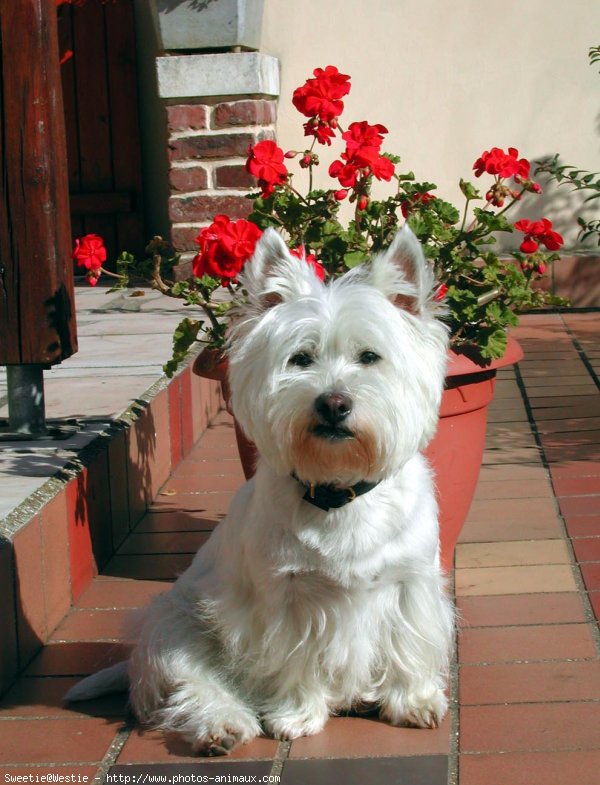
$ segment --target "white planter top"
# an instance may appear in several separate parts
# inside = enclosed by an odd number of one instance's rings
[[[181,49],[191,50],[196,49],[241,46],[259,50],[263,12],[263,0],[156,0],[156,11],[163,47],[166,51]]]

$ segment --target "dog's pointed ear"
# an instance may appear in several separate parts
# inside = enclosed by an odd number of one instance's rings
[[[421,244],[406,222],[388,249],[373,260],[372,265],[371,283],[380,290],[399,307],[416,315],[424,315],[430,308],[435,280],[432,266],[425,258]]]
[[[310,277],[315,278],[310,266],[292,255],[282,237],[273,228],[267,228],[257,243],[253,257],[244,268],[241,278],[249,302],[255,309],[264,310],[285,301],[301,296],[309,291],[314,282]]]

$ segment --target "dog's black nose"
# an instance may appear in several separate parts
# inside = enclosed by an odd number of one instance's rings
[[[340,423],[348,417],[352,410],[352,401],[346,394],[335,392],[330,393],[324,393],[317,397],[314,405],[317,413],[324,423],[335,425]]]

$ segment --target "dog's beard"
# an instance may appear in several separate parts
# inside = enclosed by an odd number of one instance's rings
[[[310,418],[298,422],[292,427],[290,457],[293,470],[297,477],[307,483],[347,485],[366,479],[372,479],[378,462],[379,448],[373,435],[358,428],[352,428],[345,425],[327,426]]]

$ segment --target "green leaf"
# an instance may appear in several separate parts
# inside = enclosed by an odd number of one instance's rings
[[[184,318],[175,329],[173,336],[172,357],[163,367],[164,374],[171,378],[187,354],[191,346],[197,339],[198,335],[204,324],[203,321]]]
[[[461,178],[459,183],[460,189],[464,196],[469,200],[473,200],[481,198],[479,190],[470,182],[466,181]]]
[[[488,359],[495,359],[500,357],[505,353],[507,345],[507,334],[505,330],[501,328],[496,329],[488,332],[483,332],[482,339],[479,346],[480,352],[483,358]]]
[[[351,269],[361,264],[365,261],[365,256],[364,252],[359,250],[360,251],[352,251],[344,255],[344,263],[347,268]]]

